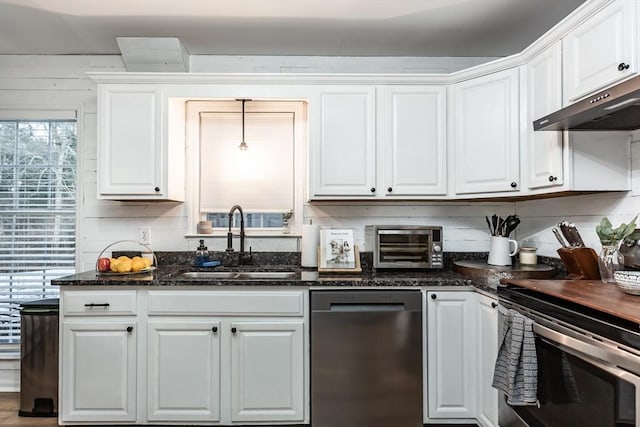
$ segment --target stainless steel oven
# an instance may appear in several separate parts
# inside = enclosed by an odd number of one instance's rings
[[[640,335],[637,324],[619,319],[566,302],[520,288],[499,287],[498,294],[501,307],[500,327],[504,318],[504,309],[513,309],[533,320],[538,368],[538,394],[539,406],[509,406],[504,395],[499,402],[499,426],[504,427],[520,426],[541,427],[607,427],[640,426]]]
[[[373,252],[373,260],[374,268],[395,268],[416,269],[443,268],[442,235],[442,226],[405,226],[371,225],[365,227],[365,235],[367,247]]]

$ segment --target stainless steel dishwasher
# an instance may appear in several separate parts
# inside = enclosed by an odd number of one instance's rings
[[[313,427],[387,427],[391,426],[423,427],[422,358],[422,299],[420,291],[311,291],[311,423]]]

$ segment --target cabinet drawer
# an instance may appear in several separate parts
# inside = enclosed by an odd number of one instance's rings
[[[66,315],[102,316],[107,315],[135,315],[137,311],[136,304],[136,290],[129,290],[127,291],[67,291],[63,293],[63,314]]]
[[[263,291],[245,291],[241,292],[225,291],[149,291],[148,300],[148,315],[243,315],[247,316],[258,315],[302,316],[304,307],[304,291],[285,291],[281,292]]]

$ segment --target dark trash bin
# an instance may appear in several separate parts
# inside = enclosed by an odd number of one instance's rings
[[[22,303],[21,308],[21,345],[20,384],[20,399],[19,416],[38,417],[52,417],[57,416],[58,404],[58,346],[59,298],[51,298]]]

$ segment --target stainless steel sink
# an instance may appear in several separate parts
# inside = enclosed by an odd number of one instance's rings
[[[291,271],[253,271],[249,272],[243,271],[215,271],[213,272],[184,272],[178,277],[188,279],[212,279],[235,280],[248,280],[269,279],[273,280],[278,279],[295,279],[298,273]]]

